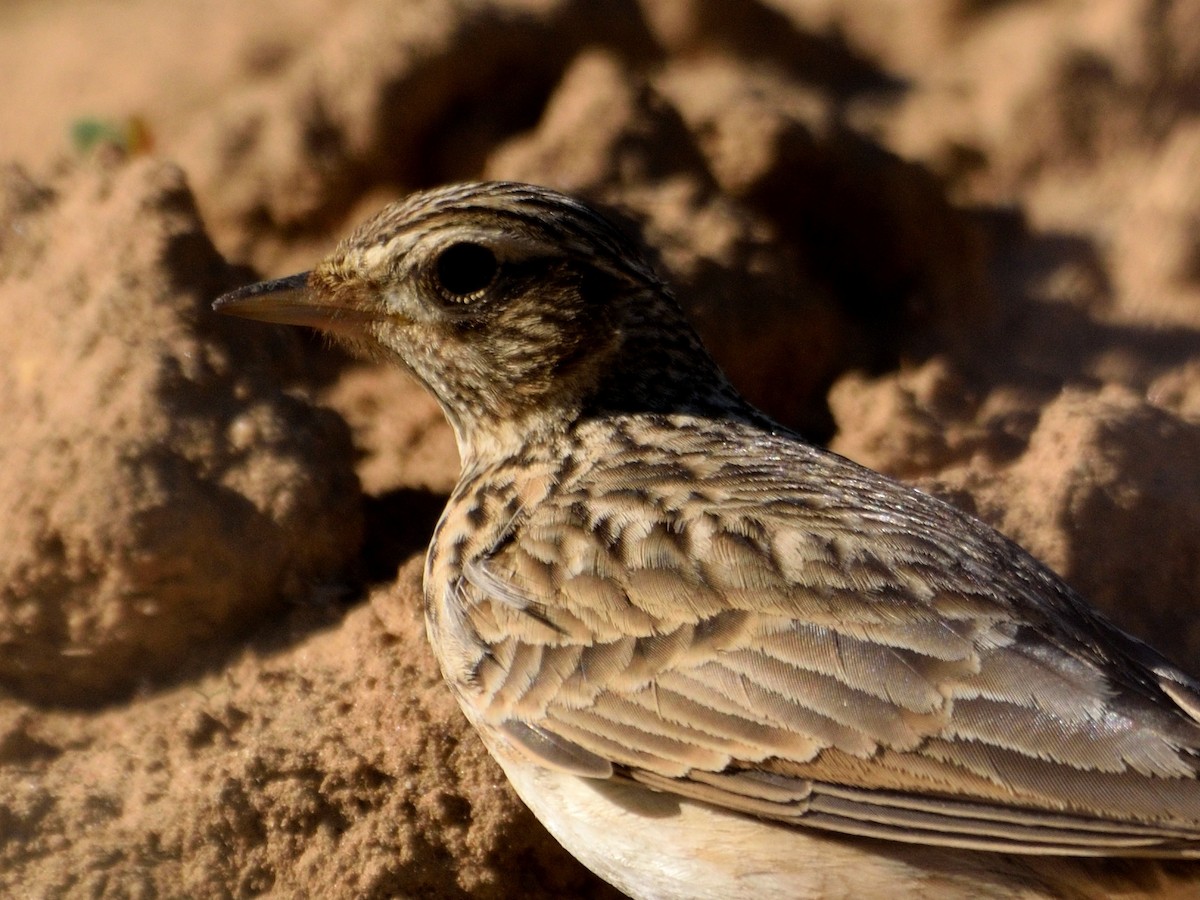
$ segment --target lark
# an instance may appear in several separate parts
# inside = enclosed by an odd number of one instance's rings
[[[473,183],[415,194],[367,221],[310,272],[235,290],[214,304],[223,313],[319,328],[360,351],[401,364],[437,398],[456,435],[462,470],[429,547],[424,576],[425,625],[446,682],[519,795],[558,840],[588,867],[634,898],[754,898],[913,896],[1113,896],[1193,878],[1193,868],[1136,858],[1200,858],[1200,684],[1102,617],[1048,569],[1002,535],[948,505],[804,441],[745,402],[714,363],[636,238],[581,202],[546,189],[514,183]]]

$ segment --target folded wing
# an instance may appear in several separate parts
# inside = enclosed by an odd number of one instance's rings
[[[1085,855],[1200,855],[1200,741],[1195,682],[1096,616],[1056,578],[1015,546],[948,507],[838,459],[818,488],[807,490],[788,475],[805,461],[784,458],[799,445],[783,441],[771,464],[704,458],[710,477],[699,487],[684,476],[614,468],[564,488],[515,524],[511,539],[467,566],[460,586],[469,625],[488,649],[474,676],[475,704],[517,750],[541,763],[596,778],[613,774],[744,813],[845,833],[968,848]]]

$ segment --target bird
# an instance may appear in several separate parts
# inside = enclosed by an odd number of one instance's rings
[[[964,897],[1123,896],[1182,884],[1185,897],[1200,887],[1200,752],[1200,683],[1108,620],[1017,544],[961,510],[811,443],[746,402],[709,355],[636,231],[587,203],[547,188],[511,182],[474,182],[416,192],[366,220],[310,271],[233,290],[213,303],[219,313],[317,328],[359,353],[401,365],[437,399],[455,434],[462,469],[428,547],[423,577],[425,628],[446,683],[519,796],[564,847],[602,878],[633,898]]]

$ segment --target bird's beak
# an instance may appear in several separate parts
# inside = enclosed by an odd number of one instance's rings
[[[366,323],[376,318],[366,311],[343,305],[336,302],[312,286],[308,271],[283,278],[251,284],[222,295],[213,304],[213,309],[220,313],[267,322],[307,326],[348,337],[361,337]]]

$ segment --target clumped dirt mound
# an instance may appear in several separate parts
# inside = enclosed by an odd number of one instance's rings
[[[1200,664],[1200,251],[1200,21],[1192,4],[866,0],[489,0],[374,0],[122,5],[85,0],[68,8],[12,3],[0,12],[0,80],[20,112],[1,134],[0,223],[0,523],[0,894],[22,896],[612,897],[551,841],[519,804],[440,684],[419,624],[418,559],[456,472],[453,441],[434,404],[400,372],[348,361],[296,332],[211,316],[210,299],[253,276],[218,255],[275,276],[307,268],[361,218],[411,189],[465,177],[520,178],[578,192],[619,208],[642,229],[721,362],[750,397],[811,436],[975,512],[1027,545],[1112,615],[1195,672]],[[136,115],[152,139],[89,150],[67,143],[69,126],[96,116],[119,143]]]
[[[225,266],[204,234],[180,170],[166,162],[146,161],[124,167],[83,167],[44,186],[8,169],[2,196],[0,295],[7,326],[0,335],[0,418],[6,437],[0,448],[0,516],[7,536],[0,549],[0,679],[26,698],[93,704],[176,667],[191,645],[248,630],[266,611],[334,584],[357,552],[361,531],[361,505],[348,430],[338,416],[284,392],[282,379],[298,354],[296,340],[236,330],[207,311],[213,293],[245,276]]]

